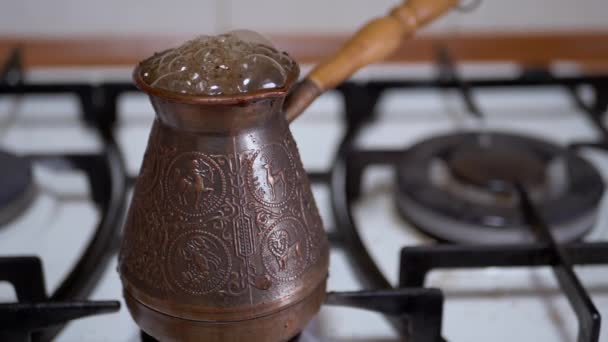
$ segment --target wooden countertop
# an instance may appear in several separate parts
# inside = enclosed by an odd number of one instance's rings
[[[465,33],[450,35],[422,35],[403,42],[402,46],[395,55],[390,58],[390,62],[428,62],[435,59],[434,49],[439,43],[447,46],[456,60],[478,62],[509,61],[527,65],[541,66],[557,61],[570,61],[580,63],[590,70],[599,70],[608,71],[608,31],[573,31],[575,32]],[[87,36],[67,38],[61,37],[20,37],[0,36],[0,62],[15,47],[22,47],[25,67],[52,66],[133,65],[143,58],[155,52],[177,45],[192,36],[147,35],[131,36]],[[349,36],[345,34],[270,34],[270,38],[281,49],[287,51],[301,63],[313,63],[332,53]]]

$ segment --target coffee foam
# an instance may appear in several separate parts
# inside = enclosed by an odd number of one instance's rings
[[[186,42],[181,46],[158,53],[142,62],[140,66],[142,79],[150,86],[184,94],[201,95],[232,95],[267,89],[279,88],[284,86],[288,76],[297,66],[293,59],[283,52],[279,52],[267,39],[255,32],[246,30],[239,30],[216,36],[200,36]]]

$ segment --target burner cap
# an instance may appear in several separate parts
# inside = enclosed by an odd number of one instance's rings
[[[400,213],[420,229],[442,240],[460,243],[514,243],[534,241],[534,236],[525,223],[513,185],[518,184],[524,185],[559,241],[566,242],[581,238],[594,224],[596,212],[604,190],[604,185],[600,175],[590,163],[568,150],[541,140],[516,135],[492,132],[488,133],[461,133],[435,137],[417,144],[406,150],[398,167],[398,189],[397,200]]]
[[[486,144],[479,142],[463,144],[454,148],[447,158],[446,162],[452,176],[462,182],[484,189],[499,191],[512,188],[512,185],[519,184],[523,185],[527,188],[537,188],[543,186],[546,179],[544,163],[529,150],[523,150],[508,146]]]
[[[4,225],[20,215],[25,211],[31,202],[35,191],[33,179],[31,163],[28,159],[4,152],[0,151],[0,185],[0,226]]]

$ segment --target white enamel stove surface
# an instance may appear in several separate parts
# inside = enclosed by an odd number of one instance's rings
[[[446,296],[443,335],[450,341],[574,341],[577,327],[575,317],[548,268],[529,269],[523,268],[511,269],[488,268],[475,270],[433,271],[425,285],[443,288]],[[98,214],[88,199],[86,180],[82,175],[57,174],[36,168],[35,175],[40,192],[27,212],[7,227],[0,228],[0,255],[36,254],[42,256],[48,293],[53,291],[81,251],[97,222]],[[69,96],[39,96],[16,100],[5,97],[0,98],[0,147],[18,152],[38,152],[95,151],[101,146],[94,135],[79,123],[77,101]],[[560,143],[578,139],[592,139],[595,133],[561,90],[552,89],[497,89],[493,90],[475,90],[475,97],[488,116],[487,127],[528,134]],[[468,117],[457,94],[432,90],[390,92],[380,104],[381,119],[365,130],[359,142],[362,147],[404,147],[427,137],[464,128],[475,128],[478,124]],[[393,284],[397,281],[399,251],[403,246],[430,243],[429,239],[415,230],[398,216],[393,200],[394,174],[390,168],[371,168],[364,174],[363,195],[356,205],[355,218],[372,256]],[[305,166],[310,170],[323,170],[329,166],[343,130],[339,117],[341,102],[336,94],[329,94],[318,100],[302,118],[292,125]],[[325,306],[304,334],[302,341],[397,341],[398,337],[380,315],[359,310]],[[152,112],[145,96],[133,95],[121,99],[119,110],[121,120],[117,134],[131,174],[138,171],[151,124]],[[120,312],[73,321],[59,336],[58,341],[139,341],[139,333],[123,303]],[[608,266],[591,266],[575,268],[604,317],[608,317]],[[349,291],[362,289],[353,272],[343,251],[334,249],[332,253],[328,291]],[[30,80],[84,80],[127,79],[130,70],[33,71]],[[358,78],[397,77],[433,77],[434,68],[426,66],[384,66],[365,69]],[[92,299],[121,299],[121,288],[114,257],[93,294]],[[483,76],[513,75],[514,67],[494,66],[465,66],[464,73]],[[327,228],[333,226],[327,189],[315,186],[315,195]],[[608,239],[607,221],[608,207],[600,211],[597,227],[587,240]],[[586,154],[608,179],[608,155]],[[8,285],[0,283],[0,301],[14,300],[14,294]],[[601,340],[608,340],[605,328]]]

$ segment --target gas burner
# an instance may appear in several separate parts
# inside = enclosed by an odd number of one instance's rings
[[[34,184],[31,164],[29,160],[0,150],[0,228],[23,213],[28,207],[32,201],[36,188]]]
[[[481,133],[470,132],[435,137],[417,144],[405,152],[398,166],[398,207],[401,215],[425,232],[442,240],[459,243],[508,243],[529,242],[535,240],[532,232],[526,225],[520,209],[515,185],[523,186],[530,195],[553,230],[557,240],[567,242],[579,239],[593,226],[598,206],[604,190],[604,185],[600,175],[590,163],[568,150],[544,141],[523,136],[495,132]]]

